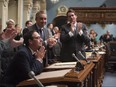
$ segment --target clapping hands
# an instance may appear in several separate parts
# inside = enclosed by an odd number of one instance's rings
[[[14,39],[16,37],[17,33],[17,31],[15,29],[11,28],[7,28],[5,32],[2,32],[1,37],[2,40],[9,39]]]
[[[44,58],[46,51],[44,46],[41,46],[40,49],[35,52],[35,56],[38,60],[42,60]]]
[[[79,33],[82,29],[82,25],[83,25],[80,21],[78,24],[77,22],[77,27]]]
[[[16,29],[12,28],[7,28],[6,31],[1,34],[0,37],[1,40],[5,40],[8,39],[12,48],[14,48],[22,44],[23,44],[23,38],[22,38],[18,41],[14,39],[16,37],[17,33]]]
[[[47,42],[49,45],[49,47],[52,47],[56,44],[57,40],[53,37],[52,37],[48,39]]]

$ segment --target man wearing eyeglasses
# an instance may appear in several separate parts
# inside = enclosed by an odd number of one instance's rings
[[[34,31],[30,31],[24,35],[24,44],[25,44],[17,53],[14,57],[13,60],[9,66],[4,76],[2,81],[4,82],[1,82],[5,84],[2,84],[6,86],[4,87],[14,87],[20,82],[24,80],[29,79],[28,73],[31,71],[33,71],[35,74],[36,75],[41,73],[43,69],[43,58],[45,54],[46,51],[44,46],[42,44],[42,40],[40,36],[37,32],[33,30]]]

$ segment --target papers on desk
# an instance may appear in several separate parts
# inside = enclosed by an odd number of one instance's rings
[[[67,69],[63,70],[59,70],[55,71],[43,72],[39,75],[36,75],[35,78],[38,79],[43,83],[47,83],[58,82],[62,81],[66,73],[70,72],[72,70],[70,69]],[[30,79],[23,81],[18,84],[17,87],[21,87],[26,86],[26,87],[30,85],[30,86],[36,84],[34,80],[35,79]]]
[[[56,63],[51,65],[45,68],[48,69],[70,69],[75,67],[76,63],[77,62],[63,62],[59,63]]]
[[[96,57],[92,56],[92,52],[86,52],[86,59],[88,60],[92,60]]]
[[[102,51],[100,52],[97,53],[99,54],[105,54],[107,52]]]
[[[86,52],[86,58],[90,58],[92,53],[93,52]]]
[[[70,72],[72,70],[70,69],[66,69],[64,70],[53,71],[47,72],[43,72],[39,75],[36,76],[36,78],[41,79],[56,78],[59,77],[64,77],[66,73]]]

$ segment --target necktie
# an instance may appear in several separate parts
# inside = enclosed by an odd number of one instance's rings
[[[74,29],[73,34],[76,35],[76,27],[74,27]]]
[[[44,40],[44,34],[43,29],[40,29],[40,35],[43,40]]]
[[[41,37],[42,35],[42,29],[39,29],[40,35]]]

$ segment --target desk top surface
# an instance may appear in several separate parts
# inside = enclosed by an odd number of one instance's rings
[[[43,84],[55,82],[80,82],[84,80],[91,71],[94,66],[94,63],[91,62],[90,64],[86,64],[84,68],[85,69],[79,72],[75,72],[74,69],[70,69],[58,70],[54,71],[44,72],[39,75],[35,76],[36,78],[40,80]],[[16,86],[18,87],[27,85],[31,85],[36,84],[34,80],[32,79],[27,80],[23,81]]]
[[[45,68],[45,69],[49,70],[53,70],[64,69],[71,69],[75,68],[76,62],[58,62],[60,63],[55,63]]]

